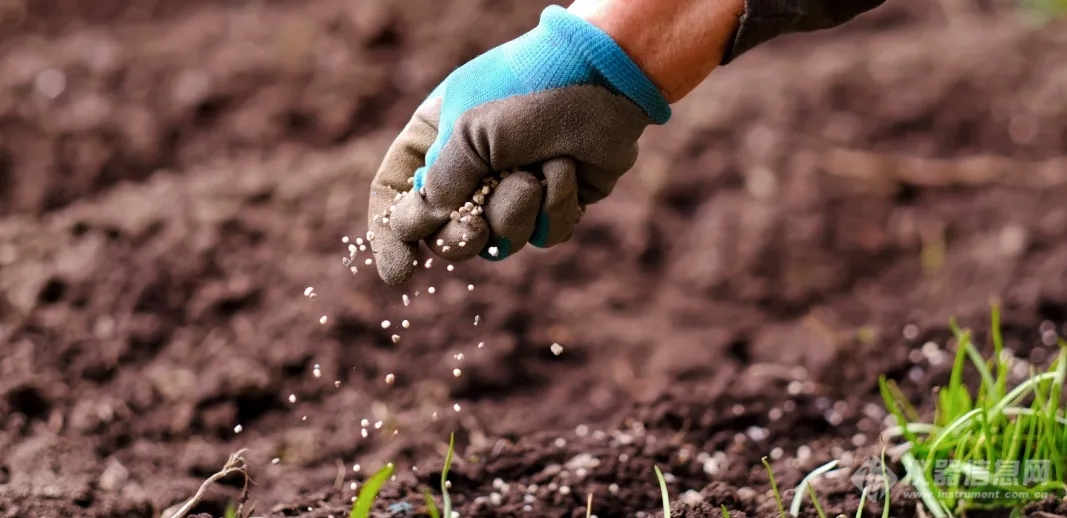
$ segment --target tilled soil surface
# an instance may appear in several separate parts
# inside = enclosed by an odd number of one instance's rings
[[[899,0],[835,32],[783,38],[722,69],[676,108],[673,121],[646,133],[640,161],[609,200],[591,208],[572,242],[549,251],[528,250],[502,263],[432,264],[404,292],[385,287],[359,254],[355,276],[342,265],[343,237],[363,233],[367,184],[387,146],[417,103],[452,67],[535,24],[543,2],[325,0],[88,2],[7,0],[0,10],[0,517],[154,517],[186,499],[236,451],[246,449],[257,516],[345,517],[356,487],[386,461],[398,467],[375,507],[384,516],[425,516],[423,490],[436,493],[450,432],[457,438],[450,494],[461,516],[584,516],[589,493],[597,517],[655,515],[661,508],[653,464],[665,472],[676,516],[771,516],[777,512],[760,458],[768,456],[787,500],[802,476],[831,459],[850,469],[815,484],[828,513],[855,513],[860,493],[848,474],[876,454],[884,420],[876,379],[887,373],[926,411],[949,366],[925,342],[945,343],[950,317],[979,330],[987,324],[991,299],[1002,303],[1008,344],[1020,358],[1040,365],[1050,357],[1049,336],[1067,331],[1067,32],[1063,23],[1033,24],[1000,5]],[[231,475],[209,490],[194,512],[217,516],[240,497],[243,478]],[[891,514],[914,517],[917,503],[896,486]],[[1052,499],[1032,507],[1032,514],[1067,510]]]

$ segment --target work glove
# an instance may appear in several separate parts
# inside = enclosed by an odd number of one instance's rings
[[[604,199],[637,159],[637,140],[648,125],[666,123],[672,111],[659,90],[609,35],[559,6],[545,8],[537,28],[483,54],[452,72],[425,100],[388,151],[372,183],[369,207],[370,242],[381,278],[392,286],[407,282],[417,266],[419,242],[425,242],[436,255],[459,262],[479,255],[490,260],[504,259],[527,244],[547,248],[569,239],[585,207]]]

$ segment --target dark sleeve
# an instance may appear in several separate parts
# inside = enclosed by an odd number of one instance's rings
[[[745,0],[745,11],[740,20],[739,26],[725,52],[722,62],[723,66],[732,61],[745,52],[778,36],[790,33],[807,32],[835,27],[849,21],[859,15],[883,4],[885,0]]]

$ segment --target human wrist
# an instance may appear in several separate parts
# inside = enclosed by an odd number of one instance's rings
[[[603,30],[624,50],[670,103],[678,102],[703,81],[720,62],[744,10],[744,0],[575,0],[566,10]]]

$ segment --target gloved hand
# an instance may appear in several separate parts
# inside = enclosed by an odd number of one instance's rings
[[[381,278],[394,286],[409,280],[417,264],[418,243],[423,240],[435,254],[451,260],[466,260],[478,255],[499,261],[528,243],[544,248],[568,240],[585,206],[601,200],[611,192],[620,176],[632,167],[637,157],[637,140],[648,125],[666,123],[672,110],[658,89],[608,34],[558,6],[549,6],[535,29],[478,57],[454,71],[430,94],[389,150],[372,183],[370,205],[371,245]]]

